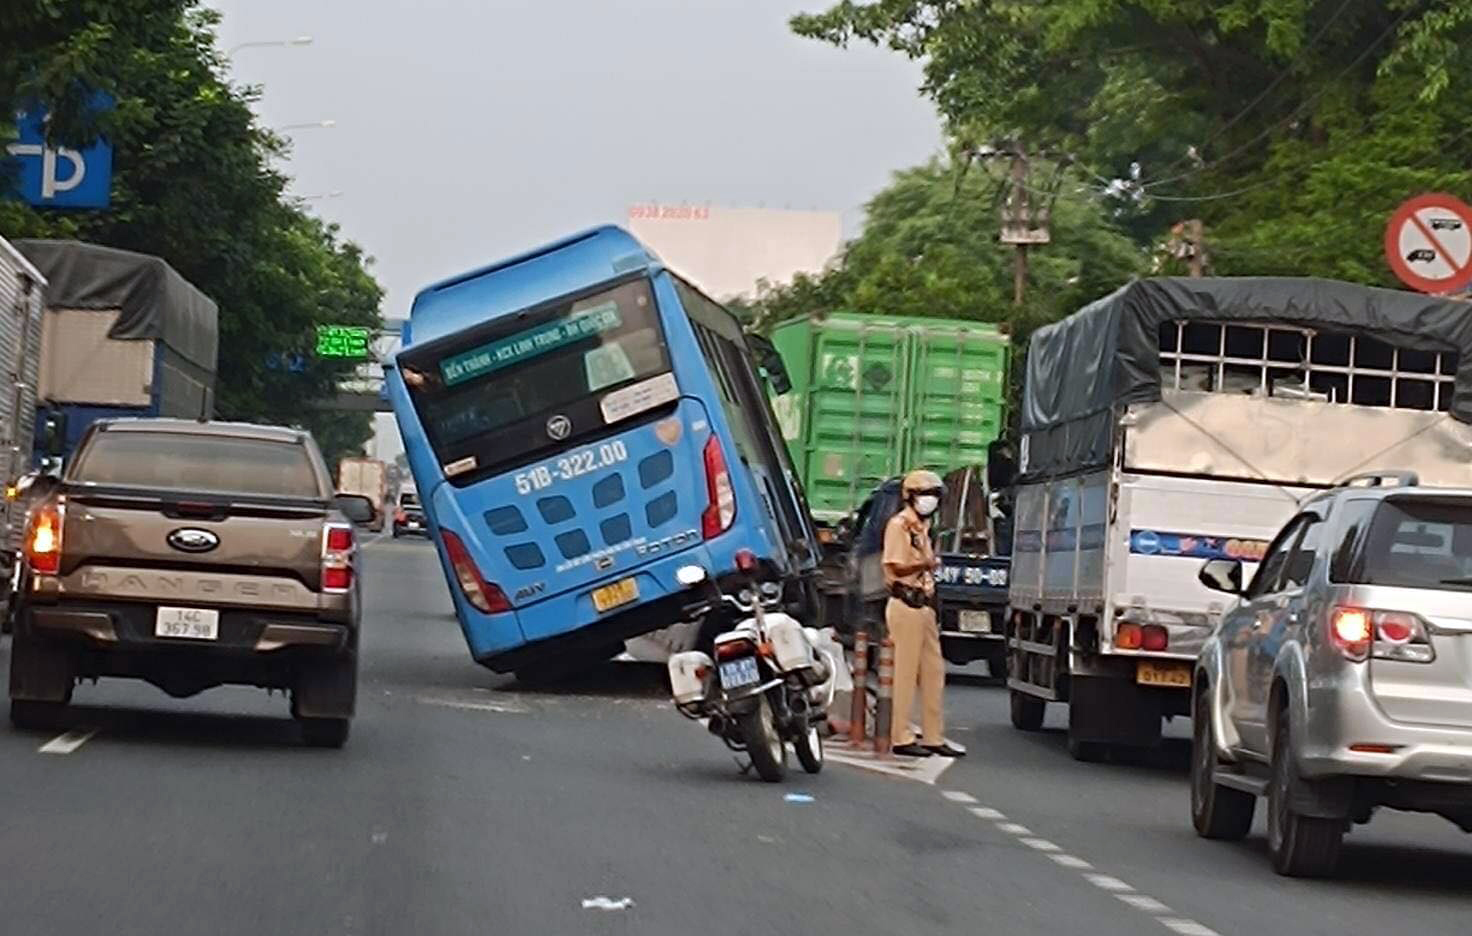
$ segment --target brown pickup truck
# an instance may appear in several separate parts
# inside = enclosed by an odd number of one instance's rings
[[[64,475],[34,502],[24,539],[24,589],[15,623],[9,687],[11,721],[20,728],[43,725],[61,712],[78,680],[117,677],[147,680],[173,697],[187,697],[224,683],[289,691],[295,716],[309,744],[337,747],[345,742],[355,707],[360,609],[357,546],[351,519],[368,523],[374,510],[365,498],[334,495],[326,465],[309,433],[280,427],[156,419],[102,421],[87,431]]]

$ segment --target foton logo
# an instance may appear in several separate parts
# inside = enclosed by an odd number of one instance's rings
[[[644,556],[666,553],[685,546],[692,545],[700,539],[699,531],[691,529],[660,540],[635,545],[636,554]]]

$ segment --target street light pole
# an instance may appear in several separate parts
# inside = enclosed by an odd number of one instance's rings
[[[228,50],[227,57],[234,57],[237,52],[250,48],[281,47],[297,47],[311,45],[314,41],[313,36],[303,35],[290,39],[255,41],[241,43]]]

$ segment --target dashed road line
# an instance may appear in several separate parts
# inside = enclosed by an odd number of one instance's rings
[[[1052,841],[1034,836],[1028,827],[1011,821],[999,810],[979,804],[975,797],[962,791],[946,790],[940,793],[945,800],[968,806],[968,811],[977,818],[992,822],[997,830],[1017,837],[1019,843],[1045,855],[1059,866],[1080,871],[1084,879],[1094,886],[1109,893],[1121,902],[1146,914],[1167,929],[1182,936],[1221,936],[1216,931],[1194,920],[1174,915],[1174,911],[1163,902],[1149,895],[1138,892],[1132,885],[1116,877],[1094,871],[1091,862],[1063,851],[1062,847]]]
[[[40,746],[37,752],[48,754],[59,754],[63,755],[72,753],[81,747],[97,733],[97,729],[75,729],[62,734]]]

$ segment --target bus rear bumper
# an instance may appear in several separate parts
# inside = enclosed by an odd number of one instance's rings
[[[656,631],[684,619],[684,612],[699,597],[676,582],[675,571],[684,565],[699,564],[712,571],[711,557],[703,545],[654,561],[623,576],[618,576],[523,607],[512,614],[479,617],[465,628],[471,651],[477,662],[501,674],[551,661],[584,658],[611,658],[622,652],[627,639]],[[593,605],[592,590],[628,579],[634,579],[639,598],[626,605],[600,614]],[[505,645],[505,632],[518,626],[526,641],[508,649]]]

